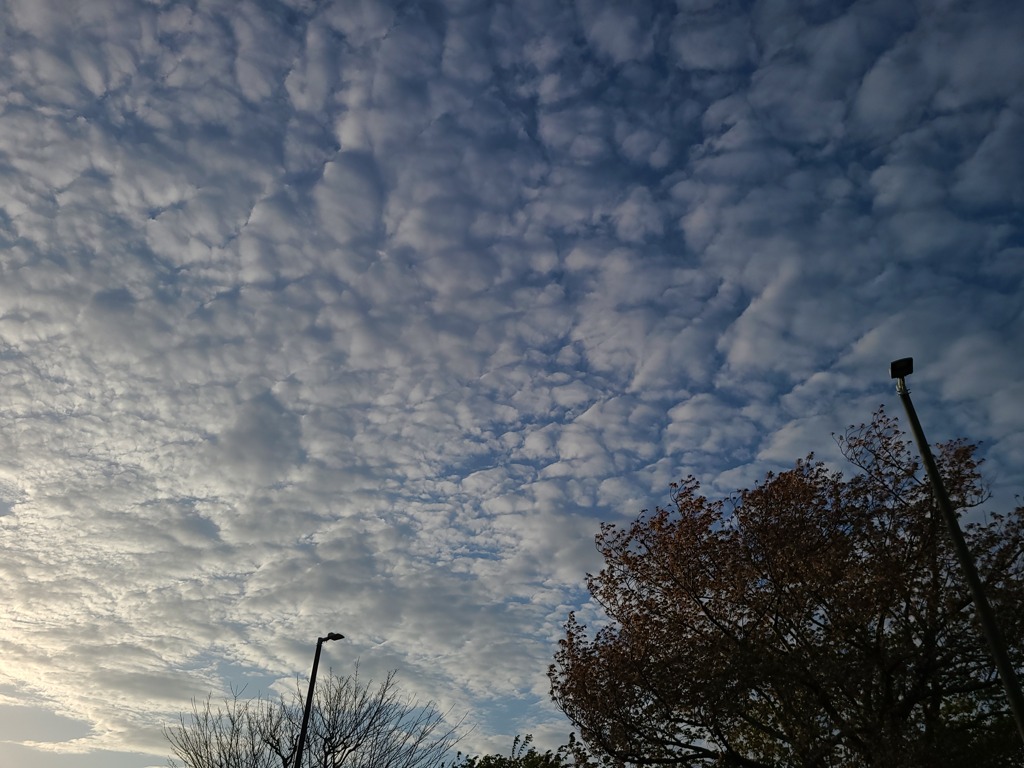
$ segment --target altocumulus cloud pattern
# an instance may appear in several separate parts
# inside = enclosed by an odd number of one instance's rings
[[[891,358],[915,355],[914,396],[931,439],[982,439],[997,504],[1008,507],[1024,485],[1024,6],[1017,0],[830,1],[456,0],[2,0],[0,29],[0,763],[48,768],[163,765],[161,728],[195,696],[288,688],[307,670],[316,635],[339,630],[349,638],[326,649],[323,664],[373,677],[397,667],[402,686],[477,725],[464,749],[504,750],[518,731],[557,746],[569,728],[548,703],[545,670],[567,611],[599,617],[579,586],[597,561],[591,540],[600,520],[620,520],[665,499],[669,481],[694,472],[710,493],[727,493],[811,450],[835,460],[830,434],[896,400],[885,370]]]

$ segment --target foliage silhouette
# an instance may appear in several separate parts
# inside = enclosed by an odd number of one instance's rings
[[[524,736],[518,735],[514,738],[510,755],[490,754],[479,756],[467,756],[459,754],[451,768],[562,768],[569,765],[565,748],[555,751],[548,750],[542,753],[533,746],[533,737],[530,733]]]
[[[859,472],[847,480],[811,457],[724,502],[705,499],[693,477],[672,486],[672,506],[644,513],[629,527],[604,524],[596,539],[605,567],[587,578],[589,592],[611,621],[593,634],[571,614],[549,675],[553,699],[580,731],[576,762],[596,761],[616,765],[861,767],[866,766],[1003,766],[1022,764],[1021,748],[967,591],[928,485],[897,422],[880,409],[869,424],[850,429],[836,441]],[[989,515],[966,526],[965,533],[1017,668],[1021,666],[1024,623],[1024,508],[1005,515]],[[973,445],[958,440],[939,446],[936,457],[954,506],[962,512],[987,499]]]

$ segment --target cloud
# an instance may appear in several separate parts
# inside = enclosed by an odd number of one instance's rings
[[[657,27],[653,10],[648,3],[601,4],[588,0],[581,0],[577,6],[582,25],[593,48],[617,64],[646,58],[652,52],[654,31]]]
[[[210,452],[209,463],[219,475],[232,475],[243,482],[251,484],[268,484],[288,475],[288,471],[303,462],[303,452],[301,446],[301,425],[298,417],[286,409],[271,393],[266,392],[242,404],[232,422],[218,437]]]
[[[711,494],[724,495],[812,450],[841,467],[829,435],[894,399],[886,367],[893,357],[916,356],[915,399],[932,437],[982,440],[997,504],[1008,505],[1022,484],[1020,220],[1021,13],[1015,4],[786,4],[449,2],[426,6],[371,0],[341,3],[106,2],[67,9],[43,0],[0,8],[0,245],[0,363],[5,393],[0,444],[1,685],[5,703],[63,713],[46,745],[0,745],[0,763],[98,759],[141,768],[167,751],[159,730],[195,697],[242,682],[264,690],[292,689],[319,631],[344,631],[329,660],[342,673],[358,658],[368,677],[397,668],[408,691],[470,714],[476,728],[466,749],[506,750],[516,732],[545,734],[554,747],[570,728],[548,701],[545,671],[567,611],[601,622],[582,588],[584,574],[601,566],[591,538],[602,520],[622,521],[666,499],[667,483],[693,471]]]
[[[750,37],[749,22],[744,16],[724,17],[718,14],[706,15],[702,14],[680,15],[675,21],[672,39],[672,45],[679,67],[688,70],[708,70],[715,71],[739,69],[745,67],[753,58],[753,42]]]
[[[1013,137],[1017,136],[1024,125],[1024,120],[1019,110],[1005,109],[999,113],[991,130],[974,152],[959,168],[952,192],[958,202],[969,208],[983,207],[1006,209],[1018,208],[1024,200],[1024,183],[1020,172],[1024,169],[1024,153]]]

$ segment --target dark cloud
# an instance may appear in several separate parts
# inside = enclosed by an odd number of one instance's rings
[[[290,471],[303,461],[300,420],[296,415],[285,408],[269,391],[239,405],[236,414],[225,431],[218,436],[210,452],[209,461],[215,472],[236,476],[244,482],[265,485],[287,476]]]

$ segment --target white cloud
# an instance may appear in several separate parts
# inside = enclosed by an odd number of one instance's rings
[[[657,26],[654,22],[655,17],[648,3],[599,3],[592,0],[579,0],[577,7],[585,31],[593,47],[617,64],[645,58],[650,55],[653,47],[653,39]]]
[[[1024,119],[1019,109],[1006,108],[1000,111],[991,130],[967,161],[959,168],[953,192],[957,201],[969,208],[982,207],[994,207],[1010,209],[1019,208],[1024,204],[1024,154],[1017,139],[1024,128]]]
[[[690,70],[731,70],[746,66],[753,58],[754,48],[749,29],[749,22],[744,16],[706,21],[702,18],[679,16],[676,21],[672,36],[673,51],[680,67]]]

